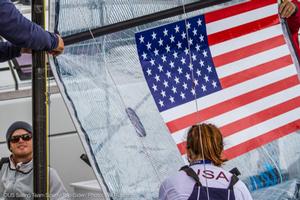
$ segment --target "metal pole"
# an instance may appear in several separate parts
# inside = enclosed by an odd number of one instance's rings
[[[93,36],[97,37],[124,30],[141,25],[168,18],[172,17],[177,16],[184,13],[184,11],[183,6],[179,6],[177,7],[158,12],[152,14],[146,15],[132,19],[117,23],[93,29],[92,29],[90,33],[90,30],[79,33],[74,34],[63,38],[64,42],[65,45],[69,45],[87,40],[92,39],[92,37],[91,33],[92,31]],[[231,1],[232,0],[203,0],[201,1],[192,3],[185,5],[185,10],[187,13],[212,6]]]
[[[47,138],[48,137],[47,132],[47,76],[46,65],[45,52],[38,51],[32,51],[32,97],[33,119],[33,156],[34,176],[33,183],[34,199],[47,199],[48,195],[48,167],[47,147],[48,143]],[[45,29],[45,4],[44,0],[32,0],[32,21],[33,21]]]

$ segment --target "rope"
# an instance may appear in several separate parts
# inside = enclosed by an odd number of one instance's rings
[[[189,61],[190,65],[192,65],[192,61],[191,46],[189,42],[190,37],[188,32],[187,25],[187,18],[188,18],[185,7],[185,0],[180,0],[182,1],[184,16],[185,14],[184,22],[185,20],[185,32],[187,36],[187,41],[189,52]],[[193,69],[192,67],[191,73],[193,85],[193,89],[195,90],[194,96],[194,100],[197,113],[200,115],[199,110],[199,108],[197,100],[197,94],[195,86],[195,78]],[[204,170],[206,170],[206,166],[204,156],[203,144],[201,128],[202,127],[198,126],[199,135],[200,139],[201,149],[201,155],[204,167]],[[210,200],[209,194],[208,183],[207,179],[205,176],[206,187],[207,195],[207,199]]]

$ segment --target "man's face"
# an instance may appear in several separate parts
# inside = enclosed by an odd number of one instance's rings
[[[27,131],[23,129],[19,129],[15,131],[14,131],[10,139],[10,149],[14,156],[18,158],[22,158],[31,157],[32,155],[32,134]]]

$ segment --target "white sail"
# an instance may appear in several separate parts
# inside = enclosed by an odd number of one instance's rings
[[[142,36],[148,30],[185,20],[218,8],[214,7],[153,22],[96,37],[91,33],[89,40],[72,44],[66,47],[64,54],[52,61],[52,69],[88,155],[97,178],[107,198],[118,199],[157,199],[159,186],[164,178],[176,171],[184,164],[184,153],[178,150],[177,146],[184,142],[185,138],[186,127],[173,131],[168,124],[177,123],[176,119],[187,115],[185,110],[195,109],[195,102],[191,101],[177,107],[172,111],[161,110],[151,90],[151,85],[145,79],[145,70],[140,65],[141,58],[138,54],[138,36]],[[298,165],[299,157],[297,146],[300,140],[299,133],[299,127],[290,132],[271,140],[266,139],[263,135],[274,130],[274,134],[281,134],[282,130],[275,132],[279,128],[285,126],[287,122],[299,122],[299,106],[293,103],[294,107],[289,110],[286,115],[275,115],[271,118],[260,122],[249,128],[227,137],[226,151],[234,153],[233,159],[226,164],[225,168],[238,167],[242,174],[241,179],[244,180],[256,199],[283,199],[284,194],[286,198],[297,199],[296,194],[299,189],[295,190],[300,169]],[[56,0],[55,5],[55,14],[53,18],[57,29],[64,37],[85,31],[90,31],[95,28],[103,27],[168,9],[186,5],[197,1],[165,1],[161,0],[141,1],[128,1]],[[274,16],[278,23],[273,26],[264,27],[260,30],[259,36],[243,34],[236,37],[234,43],[223,43],[211,45],[210,50],[216,65],[217,56],[236,50],[234,44],[240,44],[242,48],[262,42],[270,37],[282,37],[282,44],[278,48],[262,50],[258,56],[253,59],[251,54],[243,59],[236,60],[233,67],[219,59],[223,68],[217,68],[216,72],[221,79],[239,73],[235,66],[244,67],[243,70],[248,70],[252,67],[246,64],[259,65],[269,62],[276,56],[291,54],[289,46],[283,36],[287,36],[279,22],[276,0],[266,5],[262,6],[253,11],[226,19],[221,22],[215,22],[207,25],[207,34],[213,34],[232,28],[254,21]],[[232,88],[224,89],[223,93],[213,94],[197,100],[200,108],[204,110],[218,102],[230,97],[234,100],[235,96],[244,95],[246,87],[250,92],[258,90],[251,98],[260,95],[258,88],[277,83],[278,80],[284,80],[296,74],[296,61],[292,60],[290,65],[271,72],[262,74],[256,79],[251,78]],[[279,105],[279,101],[287,102],[288,98],[299,98],[298,84],[288,87],[277,93],[270,94],[268,99],[256,99],[246,105],[235,108],[223,114],[206,119],[215,123],[221,127],[237,121],[237,115],[243,115],[243,119],[250,117],[264,110],[270,109]],[[248,150],[238,154],[236,150],[230,151],[233,147],[245,148],[246,143],[257,136],[258,140],[247,146]],[[271,190],[276,197],[264,194]],[[217,7],[221,9],[228,5],[222,4]],[[181,54],[185,53],[183,49],[177,51]],[[178,107],[185,107],[182,112]],[[271,115],[277,111],[273,108]],[[229,4],[236,4],[236,0]],[[235,21],[233,25],[230,20]]]

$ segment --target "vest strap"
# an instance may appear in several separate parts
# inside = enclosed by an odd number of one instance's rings
[[[4,163],[8,163],[9,162],[9,158],[7,157],[2,157],[0,161],[0,170],[1,170]]]
[[[193,178],[197,185],[197,186],[202,187],[202,185],[198,176],[194,170],[188,166],[186,166],[188,165],[184,166],[179,170],[183,170],[189,177]]]
[[[233,186],[239,181],[239,178],[234,174],[233,174],[230,181],[228,188],[228,190],[233,190]]]

